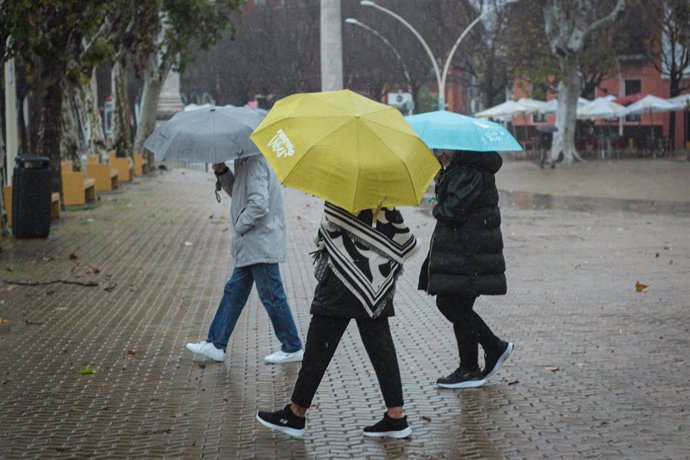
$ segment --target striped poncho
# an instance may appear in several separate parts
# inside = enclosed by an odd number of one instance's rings
[[[367,222],[360,219],[374,215],[370,211],[361,213],[357,216],[327,202],[319,231],[319,246],[321,250],[317,252],[317,279],[328,265],[334,273],[361,303],[369,316],[373,318],[378,316],[394,293],[396,279],[402,272],[402,264],[416,253],[419,248],[419,243],[405,224],[399,210],[383,208],[377,212],[375,223],[372,218]]]

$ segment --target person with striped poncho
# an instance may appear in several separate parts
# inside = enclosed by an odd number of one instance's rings
[[[387,409],[382,420],[363,429],[364,436],[403,438],[412,434],[402,407],[404,403],[398,362],[387,318],[394,315],[393,300],[396,280],[402,272],[404,262],[417,252],[419,244],[406,225],[399,211],[395,209],[365,210],[355,215],[327,202],[316,240],[318,249],[315,254],[317,284],[310,312],[312,316],[308,332],[303,362],[292,394],[291,403],[276,412],[258,411],[257,420],[264,425],[295,437],[303,437],[306,414],[326,370],[351,319],[356,321],[362,341],[374,367]]]

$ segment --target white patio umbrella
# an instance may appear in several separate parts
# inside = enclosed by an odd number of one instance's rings
[[[690,94],[686,94],[678,96],[666,100],[676,107],[676,110],[687,110],[688,106],[690,103]]]
[[[652,95],[648,95],[625,108],[623,115],[627,116],[641,114],[645,113],[673,111],[677,110],[677,106],[667,100]]]
[[[534,113],[539,111],[541,107],[542,107],[547,103],[544,101],[528,98],[522,98],[517,101],[517,103],[527,108],[526,113]]]
[[[665,112],[678,110],[677,106],[667,100],[652,95],[648,95],[625,108],[623,114],[626,116],[647,113],[651,114],[657,112]],[[650,124],[652,143],[656,145],[654,125]]]
[[[557,105],[558,101],[557,99],[553,99],[546,102],[539,110],[539,114],[544,114],[555,113],[557,109]],[[587,99],[580,97],[578,100],[578,110],[583,106],[591,101]]]
[[[621,117],[625,107],[612,101],[607,97],[602,97],[589,102],[581,107],[578,107],[577,116],[578,119],[608,119]]]
[[[510,100],[477,113],[474,116],[478,118],[511,118],[515,115],[528,112],[528,108],[517,102]]]

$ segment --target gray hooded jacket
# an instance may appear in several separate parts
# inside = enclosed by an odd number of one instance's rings
[[[251,157],[234,160],[234,175],[230,170],[218,177],[224,190],[232,197],[231,210],[231,230],[232,254],[235,268],[261,263],[278,263],[286,261],[286,226],[284,213],[282,188],[273,170],[261,154]]]

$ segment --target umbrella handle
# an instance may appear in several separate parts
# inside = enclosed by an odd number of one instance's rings
[[[372,226],[376,225],[378,215],[383,206],[383,203],[387,197],[384,196],[380,198],[379,202],[376,207],[373,211],[372,218]]]

